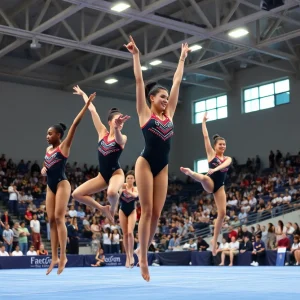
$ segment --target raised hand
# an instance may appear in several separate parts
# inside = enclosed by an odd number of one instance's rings
[[[47,174],[47,168],[45,167],[43,167],[41,171],[42,176],[46,176]]]
[[[207,112],[205,112],[205,114],[203,116],[203,122],[205,122],[209,119],[207,115]]]
[[[124,43],[124,45],[130,53],[134,55],[134,54],[138,54],[139,52],[139,50],[136,45],[132,37],[133,36],[128,37],[130,38],[130,42],[126,45]]]
[[[180,58],[181,60],[185,60],[188,54],[188,52],[192,51],[189,49],[191,48],[189,48],[187,43],[183,43],[181,49],[181,54]]]
[[[96,92],[90,95],[88,100],[87,103],[88,105],[94,100],[96,96]]]
[[[72,93],[74,94],[82,96],[85,94],[80,88],[77,84],[76,86],[73,87],[74,92]]]
[[[124,124],[127,120],[131,118],[130,116],[126,115],[125,116],[121,115],[119,117],[115,119],[115,126],[113,126],[117,129],[120,129],[121,130]]]

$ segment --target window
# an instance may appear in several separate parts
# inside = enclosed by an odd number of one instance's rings
[[[205,174],[207,173],[209,169],[208,164],[208,160],[206,159],[203,159],[195,161],[195,172],[200,173],[205,173]]]
[[[194,124],[202,123],[204,113],[207,112],[209,117],[208,121],[211,121],[219,119],[227,118],[228,114],[227,113],[227,95],[221,95],[219,96],[194,102]]]
[[[285,104],[290,102],[290,92],[289,79],[286,79],[266,84],[255,87],[247,88],[249,89],[244,89],[244,112],[247,113],[270,108],[274,107],[278,105]]]

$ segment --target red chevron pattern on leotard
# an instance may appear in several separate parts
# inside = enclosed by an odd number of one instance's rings
[[[107,137],[109,136],[105,136],[101,141],[98,147],[98,151],[104,156],[106,156],[112,153],[117,152],[121,150],[119,145],[117,144],[115,140],[109,141],[108,143]]]
[[[157,127],[152,127],[148,129],[150,131],[158,136],[163,140],[165,141],[167,140],[174,135],[173,127],[173,123],[168,117],[163,121],[159,119],[154,115],[152,115],[152,118],[155,119],[155,126]]]
[[[59,152],[59,150],[57,149],[52,153],[48,153],[48,152],[46,153],[44,163],[45,161],[45,166],[48,170],[49,169],[54,165],[61,161],[63,159],[58,158],[57,156]]]

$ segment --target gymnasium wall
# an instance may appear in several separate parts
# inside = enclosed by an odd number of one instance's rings
[[[77,114],[84,105],[82,98],[69,92],[30,86],[5,82],[0,82],[0,153],[6,153],[8,157],[18,161],[21,158],[34,160],[37,159],[42,162],[47,145],[46,138],[47,129],[52,125],[59,122],[63,122],[69,127]],[[123,132],[129,136],[127,146],[121,157],[121,162],[124,166],[128,164],[132,165],[143,148],[143,139],[136,114],[135,101],[102,98],[99,93],[94,103],[103,122],[107,125],[107,114],[109,109],[113,107],[118,107],[122,113],[130,115],[132,119],[128,120]],[[97,164],[97,142],[98,138],[91,119],[90,113],[87,112],[78,128],[71,151],[69,162],[77,161],[82,163]]]
[[[299,131],[300,127],[300,81],[290,76],[290,103],[273,108],[250,113],[246,114],[242,113],[242,89],[249,86],[287,77],[287,73],[265,68],[257,67],[243,70],[235,74],[233,81],[231,82],[232,90],[227,93],[228,99],[228,118],[214,121],[207,123],[209,134],[212,137],[216,132],[227,139],[227,155],[236,157],[239,163],[245,163],[248,157],[253,157],[258,153],[262,159],[264,166],[268,166],[268,155],[271,149],[275,151],[279,149],[284,152],[298,153],[300,149]],[[190,87],[181,94],[182,103],[177,111],[175,119],[176,132],[174,140],[170,166],[172,172],[178,172],[178,167],[183,166],[193,168],[195,159],[205,159],[206,156],[201,128],[201,124],[192,124],[192,105],[193,101],[220,94],[220,91],[215,91],[210,89],[194,87]]]

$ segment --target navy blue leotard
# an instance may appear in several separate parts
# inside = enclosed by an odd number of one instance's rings
[[[213,193],[217,192],[218,191],[220,187],[222,187],[225,183],[226,176],[229,169],[229,165],[228,167],[215,172],[214,174],[208,175],[213,180],[214,184],[214,188]],[[226,159],[222,160],[216,156],[209,162],[209,168],[212,169],[216,168],[217,167],[223,163]]]
[[[138,199],[138,197],[134,197],[129,193],[125,190],[121,193],[119,200],[120,202],[120,209],[122,210],[126,217],[128,217],[136,207],[136,202]]]
[[[123,149],[114,139],[110,141],[108,141],[109,132],[99,141],[98,146],[98,154],[99,168],[99,172],[102,176],[107,184],[109,184],[109,181],[115,171],[121,168],[119,161],[119,158],[123,150]]]
[[[57,186],[59,182],[63,180],[67,180],[67,178],[65,174],[65,169],[66,163],[68,158],[64,156],[61,152],[59,146],[52,152],[46,152],[45,158],[44,160],[44,164],[47,169],[47,184],[53,193],[56,194],[57,190]]]
[[[153,177],[159,174],[162,169],[168,164],[169,158],[169,154],[171,146],[171,138],[174,133],[174,126],[172,121],[165,115],[165,120],[161,120],[153,113],[150,118],[146,124],[142,127],[142,131],[144,136],[145,142],[145,147],[141,154],[148,162],[150,166]]]

